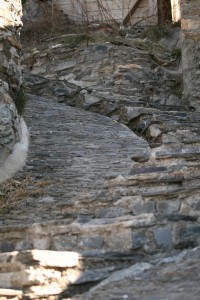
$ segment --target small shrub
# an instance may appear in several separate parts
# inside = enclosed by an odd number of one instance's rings
[[[0,208],[0,215],[2,215],[9,214],[11,210],[9,207],[5,206],[5,207]]]
[[[178,98],[182,98],[184,89],[183,88],[183,84],[181,83],[177,85],[174,91],[174,93]]]
[[[160,40],[162,38],[169,35],[168,28],[165,24],[165,26],[163,25],[155,25],[153,26],[147,26],[145,30],[144,35],[150,40],[155,42]]]
[[[23,86],[21,86],[17,94],[17,95],[15,103],[17,110],[19,115],[22,115],[23,114],[26,103],[27,98],[26,97],[24,91]]]
[[[87,35],[83,33],[84,34],[71,34],[65,37],[64,42],[64,44],[69,46],[70,47],[75,47],[83,42],[87,42],[88,40],[92,40],[92,39],[91,35]]]
[[[175,59],[176,60],[180,61],[182,54],[181,48],[176,48],[175,50],[174,48],[171,54],[171,58]]]

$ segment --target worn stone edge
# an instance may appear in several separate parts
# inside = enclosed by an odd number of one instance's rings
[[[8,157],[4,163],[0,168],[0,183],[2,183],[7,180],[13,177],[15,173],[21,169],[22,169],[25,164],[27,156],[29,145],[29,132],[26,124],[23,118],[21,118],[20,121],[20,125],[21,137],[20,141],[15,144],[13,150],[12,154]]]

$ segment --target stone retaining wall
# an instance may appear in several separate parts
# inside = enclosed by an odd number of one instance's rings
[[[21,46],[18,39],[19,35],[19,30],[22,24],[21,21],[21,17],[22,13],[20,0],[10,1],[2,0],[0,8],[0,168],[8,156],[12,153],[15,143],[20,140],[20,119],[16,108],[19,104],[19,109],[22,109],[24,99],[23,98],[21,86],[22,82],[20,60]]]
[[[184,95],[184,99],[192,106],[197,110],[200,111],[200,91],[199,87],[200,83],[200,65],[199,60],[200,38],[200,1],[198,0],[191,1],[183,0],[181,4],[181,12],[182,16],[181,20],[182,32],[182,61],[183,75]]]

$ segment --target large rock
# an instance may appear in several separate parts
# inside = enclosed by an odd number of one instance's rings
[[[200,289],[199,284],[199,271],[200,249],[198,248],[189,251],[177,256],[167,258],[152,264],[146,263],[138,263],[122,271],[116,272],[98,285],[82,296],[81,300],[105,300],[103,299],[112,300],[120,299],[137,300],[164,299],[173,300],[177,300],[181,299],[185,300],[189,298],[195,300],[199,299],[199,295]]]

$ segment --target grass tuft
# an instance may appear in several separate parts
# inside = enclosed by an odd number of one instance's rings
[[[42,181],[34,182],[33,178],[30,177],[32,176],[28,176],[24,179],[19,181],[20,180],[11,179],[0,185],[0,214],[9,214],[11,211],[13,209],[18,205],[25,199],[29,197],[33,198],[37,198],[42,196],[44,195],[44,191],[43,187],[48,186],[50,182],[46,181]]]

